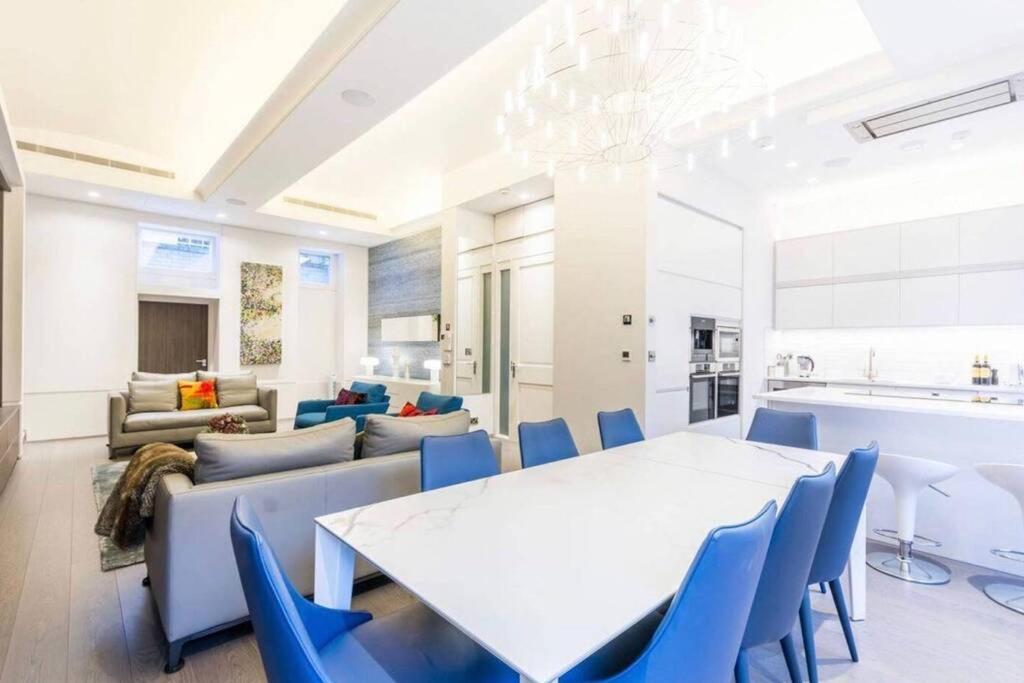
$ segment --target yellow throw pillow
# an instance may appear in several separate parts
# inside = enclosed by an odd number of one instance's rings
[[[178,384],[182,411],[214,408],[218,408],[216,392],[216,380],[192,381],[179,380]]]

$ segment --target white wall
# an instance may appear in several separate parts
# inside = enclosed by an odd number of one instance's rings
[[[32,195],[28,200],[25,246],[25,422],[30,440],[106,434],[107,393],[122,389],[137,364],[137,337],[136,232],[139,221],[221,234],[221,289],[216,322],[213,367],[227,372],[238,370],[240,265],[243,260],[270,263],[284,267],[284,303],[282,315],[282,364],[254,369],[263,384],[279,387],[279,418],[291,418],[299,398],[325,395],[327,376],[358,374],[358,357],[365,352],[367,292],[366,249],[226,226],[222,226]],[[308,289],[298,285],[298,251],[301,246],[339,253],[339,290]]]
[[[2,304],[3,320],[2,357],[2,387],[0,391],[3,405],[21,405],[23,398],[23,324],[25,197],[24,187],[15,187],[5,195],[3,203],[3,249],[3,300]]]

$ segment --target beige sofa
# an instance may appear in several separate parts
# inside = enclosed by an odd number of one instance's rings
[[[257,403],[211,409],[129,412],[130,400],[128,391],[114,393],[109,396],[108,427],[108,447],[110,458],[114,458],[122,451],[132,450],[149,443],[158,442],[189,444],[193,442],[195,436],[206,429],[211,418],[228,412],[246,419],[250,433],[267,433],[277,431],[277,389],[261,387],[257,390]]]
[[[248,619],[248,613],[230,541],[229,518],[236,497],[246,495],[260,516],[270,542],[290,580],[302,594],[312,595],[314,564],[314,517],[416,493],[420,490],[420,460],[417,446],[414,450],[287,471],[195,484],[182,474],[166,475],[157,489],[154,516],[146,534],[145,553],[149,582],[168,643],[167,672],[174,672],[182,666],[182,648],[186,642]],[[278,459],[308,448],[289,447],[289,438],[315,439],[336,429],[350,429],[354,440],[354,423],[347,419],[307,429],[248,439],[250,448],[257,443],[261,456]],[[203,435],[196,440],[197,455],[202,459],[210,439],[221,439],[221,451],[232,449],[223,436]],[[356,570],[357,580],[376,574],[374,567],[359,559]],[[462,411],[457,431],[468,431],[469,414]],[[425,427],[435,433],[454,431],[428,421]],[[352,449],[358,457],[363,450],[365,434],[361,434]],[[500,466],[500,442],[492,439],[495,456]],[[217,478],[230,476],[229,469],[217,468]],[[394,417],[373,416],[381,419],[378,429]],[[397,429],[407,429],[409,418]]]

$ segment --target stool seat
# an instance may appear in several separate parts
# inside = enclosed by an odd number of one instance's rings
[[[984,478],[994,485],[1005,490],[1014,497],[1024,513],[1024,465],[1004,463],[981,463],[975,465],[976,471]],[[999,582],[987,584],[983,590],[988,597],[997,603],[1013,611],[1024,614],[1024,584]],[[1020,562],[1024,562],[1024,551],[1007,549],[992,549],[992,554],[1003,559]]]
[[[896,503],[897,525],[895,536],[899,543],[899,550],[895,553],[887,551],[869,553],[867,559],[869,566],[885,574],[910,582],[929,584],[944,584],[950,580],[950,570],[939,562],[913,557],[912,549],[915,538],[916,519],[919,496],[925,488],[953,477],[960,470],[955,466],[931,459],[893,454],[880,454],[875,472],[888,482],[893,489]],[[940,544],[929,541],[932,546]]]

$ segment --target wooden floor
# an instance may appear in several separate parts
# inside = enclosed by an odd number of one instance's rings
[[[98,544],[92,530],[96,512],[91,489],[90,466],[106,458],[102,439],[29,444],[0,500],[0,682],[39,681],[214,681],[218,683],[264,680],[253,634],[245,627],[186,646],[186,668],[172,676],[163,675],[164,639],[147,590],[141,586],[144,564],[105,573],[99,570]],[[883,683],[888,681],[997,682],[1024,681],[1024,617],[993,604],[977,588],[992,572],[956,564],[953,583],[940,587],[912,586],[868,570],[869,620],[855,625],[862,662],[850,663],[829,597],[814,595],[821,680]],[[381,615],[407,605],[412,599],[395,585],[387,585],[356,597],[356,607]],[[780,653],[775,646],[759,648],[752,659],[754,681],[788,681]]]

